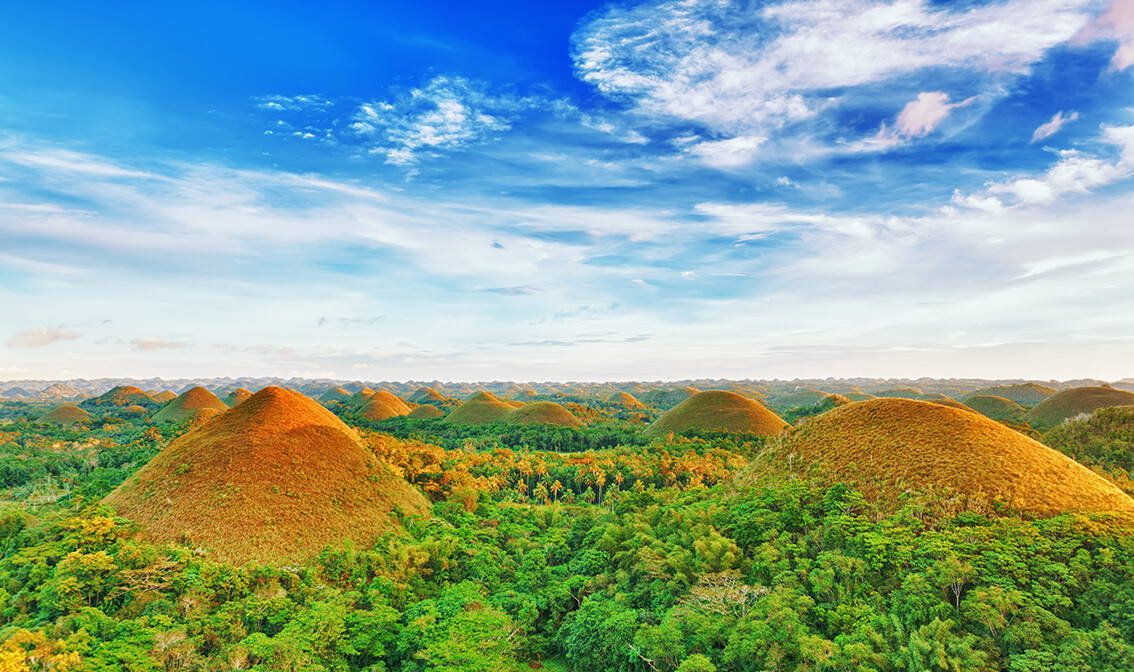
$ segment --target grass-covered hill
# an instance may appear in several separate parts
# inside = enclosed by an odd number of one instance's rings
[[[89,422],[92,418],[91,414],[82,408],[73,404],[63,404],[38,417],[37,422],[64,425],[70,425],[85,422]]]
[[[444,411],[431,404],[423,404],[412,410],[410,412],[407,417],[414,419],[432,419],[442,417],[445,415]]]
[[[632,395],[623,391],[619,391],[609,396],[606,401],[609,404],[620,406],[628,410],[644,410],[648,407],[638,399]]]
[[[226,406],[230,407],[234,407],[251,397],[253,393],[247,389],[241,387],[230,392],[223,400]]]
[[[487,391],[481,391],[474,394],[447,415],[443,421],[452,424],[464,424],[473,425],[486,424],[502,420],[516,408]]]
[[[522,425],[547,424],[569,427],[581,427],[585,424],[569,410],[558,403],[547,401],[536,401],[512,411],[501,419],[505,423]]]
[[[1024,419],[1033,427],[1044,429],[1052,427],[1068,419],[1083,413],[1089,413],[1103,407],[1134,405],[1134,393],[1106,386],[1075,387],[1059,392],[1047,398],[1028,411]]]
[[[206,547],[219,556],[237,562],[252,560],[281,562],[305,560],[329,543],[369,544],[381,534],[400,529],[399,515],[424,515],[429,509],[424,497],[362,446],[356,433],[311,398],[276,387],[268,387],[240,405],[178,438],[104,500],[119,514],[137,523],[145,537],[156,542],[176,542]]]
[[[1027,411],[1021,404],[1004,397],[980,394],[967,397],[963,403],[968,407],[996,421],[1002,422],[1019,423]]]
[[[169,403],[153,416],[152,421],[156,423],[161,422],[179,422],[189,418],[202,409],[210,409],[220,412],[228,411],[229,407],[212,392],[203,387],[197,386],[187,390]]]
[[[159,403],[142,389],[134,386],[117,386],[99,396],[87,399],[81,402],[80,406],[89,410],[111,407],[125,407],[133,405],[138,405],[148,408],[154,408]]]
[[[663,414],[643,431],[647,436],[663,436],[669,433],[678,433],[691,430],[706,431],[724,431],[765,435],[778,434],[788,424],[761,403],[732,392],[722,391],[707,391],[695,394]]]
[[[979,395],[1001,397],[1012,401],[1023,406],[1030,407],[1057,393],[1055,388],[1035,383],[1023,383],[1007,386],[996,386],[978,390],[964,398]]]
[[[1067,511],[1134,513],[1134,501],[1119,489],[1061,453],[981,415],[928,402],[893,398],[853,403],[812,418],[758,457],[746,482],[755,486],[798,477],[826,484],[847,483],[873,500],[896,507],[907,490],[945,492],[979,507],[999,502],[1029,515],[1048,516]]]

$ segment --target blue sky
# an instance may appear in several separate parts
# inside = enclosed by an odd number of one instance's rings
[[[650,2],[336,3],[26,3],[5,10],[0,46],[0,379],[129,376],[297,375],[372,380],[585,380],[844,376],[1102,378],[1134,376],[1134,7],[1122,0],[1010,0],[979,2],[828,0],[744,2],[654,0]]]

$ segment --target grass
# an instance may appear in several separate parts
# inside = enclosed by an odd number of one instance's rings
[[[674,389],[656,389],[650,390],[644,393],[639,397],[642,402],[653,406],[660,409],[671,409],[700,391],[695,388],[689,387],[681,387]]]
[[[352,400],[352,394],[344,388],[336,386],[329,389],[318,397],[318,401],[327,404],[337,402],[342,403]]]
[[[778,434],[788,423],[760,403],[732,392],[722,391],[707,391],[695,394],[663,414],[643,431],[647,436],[658,436],[690,430],[709,431],[725,431],[769,435]]]
[[[1082,413],[1089,413],[1100,408],[1130,405],[1134,404],[1134,393],[1105,386],[1082,387],[1065,390],[1049,397],[1032,408],[1023,418],[1032,426],[1041,429],[1054,427],[1067,419],[1072,418]]]
[[[910,491],[947,493],[966,502],[1001,503],[1009,509],[1037,516],[1053,515],[1065,511],[1134,513],[1134,501],[1113,485],[1057,451],[981,415],[928,402],[891,398],[849,404],[813,418],[759,455],[742,481],[754,486],[798,477],[824,484],[847,483],[874,501],[895,506]]]
[[[998,422],[1010,422],[1017,423],[1021,421],[1026,411],[1022,405],[1007,398],[993,395],[977,394],[965,398],[964,405]]]
[[[820,402],[828,396],[828,393],[810,389],[806,389],[773,398],[767,401],[767,406],[779,413],[796,408],[812,406]]]
[[[104,499],[117,513],[138,523],[143,535],[158,543],[177,543],[208,548],[219,557],[239,564],[248,561],[291,563],[307,561],[328,544],[352,543],[364,548],[384,533],[400,530],[400,515],[426,515],[429,508],[425,498],[363,446],[356,433],[311,398],[276,387],[265,388],[232,410],[179,437],[138,472]]]
[[[965,397],[962,401],[977,395],[1002,397],[1023,406],[1033,406],[1041,402],[1045,399],[1057,393],[1056,389],[1034,383],[1027,383],[1008,386],[998,386],[977,391]]]
[[[466,401],[449,413],[443,422],[455,424],[481,425],[501,420],[513,411],[514,407],[503,401],[491,393],[485,391],[481,391],[472,395]]]
[[[184,392],[153,416],[152,421],[156,423],[163,422],[177,422],[189,418],[200,409],[212,409],[222,413],[230,408],[210,391],[203,387],[197,386]]]
[[[359,417],[375,421],[379,421],[408,414],[408,412],[402,412],[392,407],[382,399],[378,398],[376,394],[358,412]]]
[[[134,386],[118,386],[97,397],[81,401],[81,406],[85,408],[118,407],[123,407],[137,405],[153,408],[158,402],[144,391]]]
[[[37,422],[67,425],[89,421],[92,417],[90,413],[83,409],[73,404],[64,404],[49,411],[37,419]]]
[[[536,401],[510,412],[502,420],[507,423],[524,425],[539,424],[548,424],[573,427],[581,427],[585,424],[568,409],[558,403],[547,401]]]
[[[408,415],[408,417],[416,419],[432,419],[444,416],[444,412],[432,404],[426,404],[413,409]]]
[[[445,397],[435,389],[431,387],[422,387],[417,390],[408,397],[408,401],[420,404],[426,404],[429,402],[445,399]]]
[[[223,401],[229,408],[234,407],[245,401],[252,396],[252,392],[244,388],[238,388],[228,394]]]
[[[647,408],[641,401],[629,393],[623,392],[618,392],[613,394],[607,399],[607,403],[619,405],[632,410],[643,410]]]
[[[412,409],[401,399],[387,390],[378,390],[371,398],[372,401],[376,399],[384,402],[392,409],[396,411],[398,415],[407,415]]]

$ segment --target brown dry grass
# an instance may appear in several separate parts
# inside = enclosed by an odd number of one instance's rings
[[[427,403],[431,401],[436,401],[444,399],[446,398],[432,387],[422,387],[417,390],[408,397],[408,401],[420,404]]]
[[[531,403],[521,408],[516,409],[503,418],[505,423],[526,425],[535,424],[548,424],[575,427],[581,427],[585,424],[568,409],[558,403],[547,401],[540,401]]]
[[[690,430],[730,431],[768,435],[778,434],[787,424],[780,417],[760,403],[732,392],[722,391],[708,391],[695,394],[660,416],[643,433],[649,436],[658,436]]]
[[[134,405],[153,406],[156,400],[140,388],[133,386],[118,386],[97,397],[81,402],[83,407],[99,407],[114,406],[123,407]]]
[[[1033,383],[1027,383],[1008,386],[999,386],[976,391],[967,398],[977,395],[1003,397],[1023,406],[1032,406],[1057,393],[1056,389],[1046,386]]]
[[[153,400],[158,403],[167,403],[172,400],[176,399],[177,395],[173,392],[169,390],[164,390],[152,396]]]
[[[647,406],[631,394],[624,392],[618,392],[607,398],[607,403],[619,405],[631,410],[644,410]]]
[[[379,390],[371,397],[371,401],[376,399],[384,402],[392,409],[396,411],[399,415],[407,415],[412,409],[401,399],[387,390]]]
[[[872,500],[895,506],[904,491],[946,492],[969,501],[1002,502],[1013,510],[1043,517],[1065,511],[1099,512],[1118,511],[1134,514],[1134,501],[1113,485],[1057,451],[978,414],[928,402],[893,398],[853,403],[812,418],[759,456],[742,482],[756,485],[800,477],[826,484],[841,482],[850,484]]]
[[[219,557],[236,562],[303,562],[327,545],[349,542],[363,548],[383,533],[401,529],[393,510],[416,515],[429,513],[425,498],[363,447],[356,433],[311,398],[276,387],[268,387],[231,410],[180,437],[103,500],[123,516],[139,524],[143,535],[154,541],[207,547]]]
[[[244,388],[238,388],[228,394],[223,401],[229,408],[234,407],[242,403],[252,396],[252,392]]]
[[[1025,415],[1025,419],[1031,426],[1042,429],[1053,427],[1081,413],[1089,413],[1097,409],[1113,406],[1121,406],[1134,404],[1134,393],[1106,386],[1082,387],[1064,390],[1040,402]]]
[[[400,412],[398,409],[393,408],[383,400],[375,396],[360,409],[358,413],[359,417],[374,421],[378,421],[409,414]]]
[[[467,400],[451,412],[443,421],[447,423],[479,425],[499,421],[514,410],[514,407],[501,400],[489,392],[482,391],[474,394]]]
[[[366,404],[375,393],[375,391],[369,388],[364,388],[356,393],[345,403],[356,408],[360,408]]]
[[[152,421],[156,423],[163,422],[178,422],[190,417],[199,409],[212,409],[222,412],[227,411],[229,407],[210,391],[198,385],[186,391],[153,416]]]
[[[40,423],[47,423],[63,425],[69,425],[89,421],[92,416],[85,410],[73,404],[64,404],[49,411],[36,420]]]
[[[997,396],[979,394],[970,396],[963,402],[966,406],[994,420],[1001,422],[1009,421],[1016,422],[1021,420],[1026,411],[1023,406],[1009,399]]]
[[[768,407],[778,412],[782,412],[796,408],[802,407],[811,406],[820,402],[828,396],[827,393],[811,389],[806,389],[773,398],[766,402]]]
[[[342,403],[352,400],[352,394],[343,387],[337,386],[329,389],[318,397],[318,401],[326,404],[338,402]]]

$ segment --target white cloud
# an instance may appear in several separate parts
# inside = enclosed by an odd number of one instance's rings
[[[412,89],[387,101],[375,101],[359,106],[352,118],[351,130],[372,145],[370,152],[386,156],[387,163],[406,166],[422,159],[487,141],[496,133],[507,131],[521,112],[539,104],[535,99],[492,93],[484,83],[459,77],[437,76],[421,87]]]
[[[708,165],[721,168],[731,168],[749,164],[757,154],[760,146],[767,141],[767,137],[751,136],[740,136],[724,140],[700,142],[690,147],[687,151],[699,157]]]
[[[8,339],[6,343],[8,347],[42,347],[61,340],[73,340],[79,337],[78,333],[60,326],[55,327],[49,326],[43,326],[19,332]]]
[[[962,11],[934,8],[925,0],[899,0],[888,4],[861,0],[821,0],[788,2],[749,9],[716,0],[661,1],[630,8],[612,8],[583,25],[575,37],[574,55],[577,74],[609,97],[630,99],[641,113],[698,121],[719,132],[745,133],[756,127],[777,126],[809,117],[827,104],[828,90],[881,82],[932,67],[966,69],[981,73],[1023,72],[1049,48],[1070,38],[1089,21],[1090,0],[1016,0]]]
[[[950,113],[955,108],[968,104],[972,99],[953,104],[949,103],[949,95],[941,91],[920,93],[917,98],[906,105],[898,116],[897,120],[896,131],[900,134],[907,137],[922,137],[932,132]]]
[[[146,351],[150,351],[172,349],[179,349],[188,347],[188,343],[160,339],[141,337],[131,339],[130,343],[138,350]]]
[[[1119,44],[1111,60],[1111,67],[1115,70],[1122,71],[1134,65],[1134,4],[1127,0],[1111,0],[1109,8],[1077,36],[1077,42],[1086,43],[1097,40],[1114,40]]]
[[[1059,111],[1047,122],[1041,125],[1034,131],[1031,142],[1033,143],[1047,138],[1053,135],[1061,129],[1066,123],[1077,120],[1079,117],[1078,111],[1072,111],[1068,116],[1063,116],[1063,112]]]

